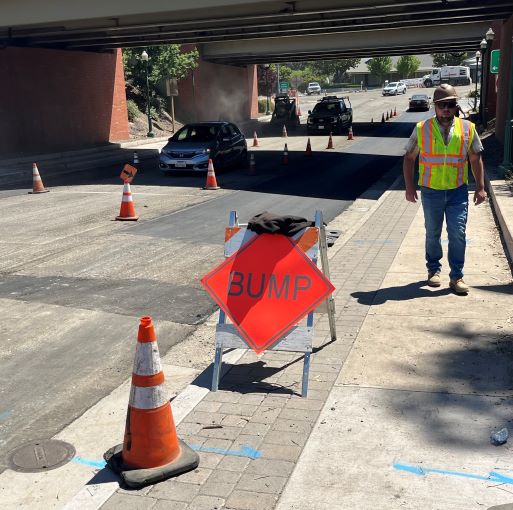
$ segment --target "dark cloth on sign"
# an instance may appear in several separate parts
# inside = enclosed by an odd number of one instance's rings
[[[252,231],[258,234],[268,233],[275,234],[282,234],[290,237],[293,236],[305,228],[315,226],[315,222],[299,217],[288,215],[276,215],[265,210],[264,212],[256,215],[249,220],[247,228]]]

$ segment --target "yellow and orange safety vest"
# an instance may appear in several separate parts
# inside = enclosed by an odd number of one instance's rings
[[[419,185],[438,190],[444,190],[457,188],[468,183],[468,168],[467,157],[468,149],[471,145],[474,133],[473,124],[469,121],[455,117],[453,133],[448,145],[445,145],[438,123],[434,117],[417,123],[417,138],[420,151],[419,156]]]

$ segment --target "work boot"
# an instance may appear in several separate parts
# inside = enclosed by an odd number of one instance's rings
[[[440,287],[441,283],[440,274],[439,272],[429,272],[427,282],[428,286],[433,287]]]
[[[461,278],[454,280],[450,280],[450,287],[455,293],[459,295],[463,295],[468,294],[469,290],[469,288],[465,283],[462,278]]]

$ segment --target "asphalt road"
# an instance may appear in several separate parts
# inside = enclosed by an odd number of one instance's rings
[[[121,197],[121,183],[115,177],[93,182],[70,178],[51,181],[52,192],[42,195],[27,195],[27,190],[13,189],[0,192],[0,366],[0,472],[6,467],[6,454],[19,445],[37,438],[51,437],[130,376],[138,317],[149,314],[156,320],[160,351],[164,352],[185,338],[216,309],[198,280],[222,260],[223,235],[230,210],[237,210],[242,223],[264,210],[313,218],[316,209],[322,209],[326,223],[346,209],[365,190],[394,167],[396,172],[387,175],[390,182],[400,171],[399,160],[414,123],[426,113],[403,113],[392,123],[371,125],[368,118],[381,102],[379,94],[355,95],[355,141],[335,136],[335,150],[326,150],[326,137],[313,137],[314,156],[307,158],[304,153],[306,142],[304,126],[288,137],[289,165],[282,165],[283,138],[273,136],[262,123],[260,147],[254,149],[258,175],[249,177],[241,168],[217,176],[221,191],[203,191],[204,176],[164,176],[154,167],[143,169],[133,187],[135,206],[140,219],[137,223],[115,222]],[[404,111],[407,98],[386,98],[383,109],[394,101]]]

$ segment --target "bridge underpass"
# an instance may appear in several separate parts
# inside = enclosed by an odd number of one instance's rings
[[[48,0],[43,10],[37,0],[5,1],[0,7],[0,67],[10,79],[0,85],[0,93],[11,100],[4,105],[0,122],[0,152],[7,153],[27,152],[26,141],[31,140],[29,151],[65,149],[120,140],[129,136],[123,92],[124,82],[119,63],[119,55],[113,57],[113,52],[120,48],[174,43],[198,45],[202,60],[196,76],[195,91],[188,82],[183,84],[182,102],[193,118],[219,118],[227,108],[221,103],[207,109],[197,98],[207,86],[210,98],[228,89],[231,98],[239,97],[237,110],[248,117],[256,114],[256,74],[252,64],[266,62],[428,53],[453,50],[474,52],[490,24],[504,30],[493,46],[503,50],[500,73],[498,111],[507,111],[506,78],[509,73],[513,6],[509,0],[493,0],[485,4],[475,0],[432,0],[396,2],[377,0],[363,2],[333,0],[282,2],[271,0],[256,2],[241,0],[195,1],[195,9],[183,9],[183,2],[162,0],[146,2],[124,1],[73,3]],[[108,62],[108,71],[101,67]]]

